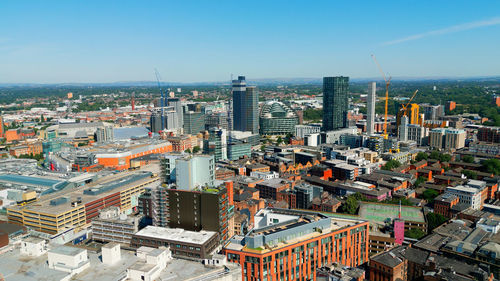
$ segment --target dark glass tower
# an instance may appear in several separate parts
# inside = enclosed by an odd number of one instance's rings
[[[233,98],[233,130],[240,131],[250,131],[254,133],[258,133],[258,94],[255,87],[247,87],[246,85],[245,76],[238,76],[238,79],[232,81]]]
[[[349,78],[341,76],[339,77],[323,77],[323,131],[329,131],[347,127],[348,96],[347,98],[349,82]]]

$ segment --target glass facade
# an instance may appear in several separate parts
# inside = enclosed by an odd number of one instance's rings
[[[246,85],[245,76],[239,76],[237,80],[233,80],[233,129],[239,131],[250,131],[254,133],[258,133],[258,93],[255,87],[247,87]]]
[[[330,131],[342,128],[347,128],[348,96],[347,98],[349,83],[349,78],[340,76],[341,77],[323,77],[323,131]]]

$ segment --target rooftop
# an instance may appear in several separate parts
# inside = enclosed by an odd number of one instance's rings
[[[198,232],[192,231],[188,231],[183,229],[177,228],[168,228],[153,226],[147,226],[135,234],[137,236],[148,237],[160,239],[169,240],[187,243],[200,244],[204,244],[214,236],[218,233],[211,231],[205,231],[203,230]]]
[[[64,246],[60,246],[52,249],[48,251],[51,253],[52,253],[70,256],[75,256],[87,250],[79,248],[74,247]]]

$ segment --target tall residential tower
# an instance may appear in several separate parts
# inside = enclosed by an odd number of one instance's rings
[[[376,97],[376,82],[370,82],[368,85],[367,106],[367,126],[366,131],[368,135],[370,135],[374,134],[375,111]]]
[[[338,76],[340,77],[323,77],[323,131],[330,131],[348,127],[347,126],[348,97],[347,97],[349,82],[349,77]]]

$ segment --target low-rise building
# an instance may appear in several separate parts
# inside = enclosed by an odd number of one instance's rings
[[[92,228],[93,240],[104,242],[115,242],[119,243],[130,244],[131,239],[133,234],[139,230],[139,224],[140,216],[128,216],[125,214],[121,213],[119,207],[114,206],[101,210],[99,217],[92,220]]]

